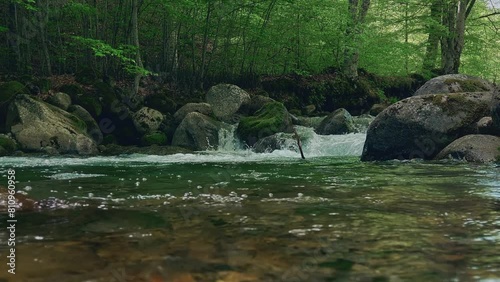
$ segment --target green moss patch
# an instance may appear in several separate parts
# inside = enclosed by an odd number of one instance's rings
[[[9,101],[15,96],[18,94],[28,94],[28,91],[24,85],[19,82],[15,81],[9,81],[11,82],[4,83],[0,85],[0,105],[1,105]]]
[[[165,134],[160,132],[152,132],[154,133],[147,134],[143,136],[141,140],[141,144],[144,146],[159,145],[166,145],[167,143],[167,138]]]
[[[5,136],[0,136],[0,147],[4,149],[2,150],[6,153],[10,153],[14,152],[17,148],[17,146],[15,142],[11,139]]]
[[[253,145],[257,140],[274,134],[280,132],[291,132],[292,126],[290,118],[287,110],[283,104],[278,102],[274,102],[266,105],[256,112],[254,116],[246,117],[242,118],[237,129],[237,132],[242,139],[247,142],[248,145]]]
[[[490,91],[490,90],[484,83],[477,79],[465,79],[467,80],[454,79],[450,78],[445,80],[444,83],[448,85],[457,84],[459,84],[463,92],[479,92]]]

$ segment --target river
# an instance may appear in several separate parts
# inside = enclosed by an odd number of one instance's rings
[[[302,128],[306,160],[301,160],[292,140],[281,150],[263,154],[253,153],[226,137],[219,150],[166,156],[138,155],[82,158],[68,157],[0,157],[0,172],[7,187],[7,169],[15,169],[18,191],[45,204],[42,210],[16,213],[16,276],[7,273],[5,268],[6,252],[2,251],[0,281],[296,281],[500,281],[500,182],[498,166],[448,162],[399,161],[364,163],[359,160],[366,135],[361,133],[336,136],[320,136]],[[0,222],[0,249],[7,250],[6,218],[4,213]]]

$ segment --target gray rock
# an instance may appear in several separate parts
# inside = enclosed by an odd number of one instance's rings
[[[76,116],[82,120],[83,121],[84,121],[87,127],[87,134],[99,145],[102,141],[103,135],[96,121],[88,111],[82,107],[78,105],[72,105],[68,108],[68,112]]]
[[[488,135],[467,135],[456,140],[450,144],[437,155],[435,159],[439,160],[444,159],[454,159],[463,160],[476,163],[490,163],[496,161],[500,156],[500,137]]]
[[[174,121],[176,124],[180,124],[185,117],[190,113],[193,112],[197,112],[207,116],[211,116],[213,112],[212,111],[212,107],[207,103],[188,103],[179,109],[174,115]]]
[[[294,150],[298,150],[298,146],[294,138],[294,134],[288,133],[276,133],[276,134],[260,139],[255,143],[253,147],[253,151],[257,153],[261,153],[272,152],[276,150],[281,150],[285,149]]]
[[[229,84],[220,84],[212,87],[207,93],[206,98],[207,103],[211,105],[213,110],[214,115],[219,119],[225,121],[230,121],[235,114],[237,113],[241,106],[250,103],[251,99],[248,93],[237,86]]]
[[[297,125],[314,128],[317,128],[326,117],[327,116],[314,117],[310,117],[298,116],[297,118],[297,122],[293,124]]]
[[[477,132],[480,134],[493,134],[494,132],[493,124],[492,119],[491,117],[482,117],[476,124],[477,128]]]
[[[416,96],[405,99],[390,106],[375,118],[368,128],[366,141],[361,159],[365,161],[376,160],[403,159],[421,158],[426,159],[432,159],[445,147],[458,138],[475,132],[475,126],[478,120],[490,113],[490,105],[492,97],[492,92],[478,92],[474,93],[460,93]]]
[[[277,101],[269,97],[261,95],[252,95],[250,99],[250,102],[246,104],[243,104],[238,111],[238,113],[240,113],[244,115],[252,115],[254,114],[260,109],[266,105]]]
[[[22,150],[38,152],[43,152],[45,147],[53,147],[60,153],[72,153],[85,155],[97,153],[97,148],[95,143],[86,133],[86,125],[81,119],[61,109],[34,98],[27,95],[18,95],[14,101],[10,104],[7,116],[7,127],[12,133]]]
[[[326,117],[315,130],[317,134],[324,135],[333,135],[350,133],[355,131],[354,126],[353,119],[350,113],[345,109],[342,108],[335,111]]]
[[[67,111],[72,102],[70,95],[69,95],[65,93],[59,92],[52,95],[47,98],[47,102],[62,109],[63,110]]]
[[[465,92],[485,92],[494,90],[494,85],[487,81],[483,79],[476,77],[466,75],[462,74],[449,74],[437,77],[436,77],[428,81],[421,87],[415,92],[414,96],[430,94],[458,93]]]
[[[185,147],[197,151],[206,150],[210,148],[217,149],[219,141],[219,131],[223,124],[209,117],[197,112],[190,112],[183,120],[176,130],[173,137],[172,144],[174,146]]]
[[[132,119],[135,127],[137,131],[144,134],[153,132],[158,130],[164,118],[163,114],[157,110],[151,109],[153,108],[143,107],[132,115]]]

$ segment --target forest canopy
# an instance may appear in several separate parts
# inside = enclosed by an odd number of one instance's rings
[[[500,9],[490,0],[340,0],[334,1],[312,0],[90,0],[1,0],[0,39],[0,72],[44,76],[73,73],[86,69],[98,74],[119,78],[139,78],[153,74],[171,81],[189,83],[203,89],[207,82],[230,80],[239,77],[251,78],[261,75],[299,74],[303,75],[320,73],[328,69],[334,69],[355,77],[359,68],[380,75],[405,75],[417,73],[427,77],[442,73],[466,73],[497,81],[500,74],[500,14]]]

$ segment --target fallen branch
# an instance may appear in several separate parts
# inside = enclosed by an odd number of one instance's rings
[[[300,152],[302,159],[306,159],[305,158],[302,147],[301,143],[300,138],[295,128],[294,129],[294,134],[297,140],[297,142]]]

